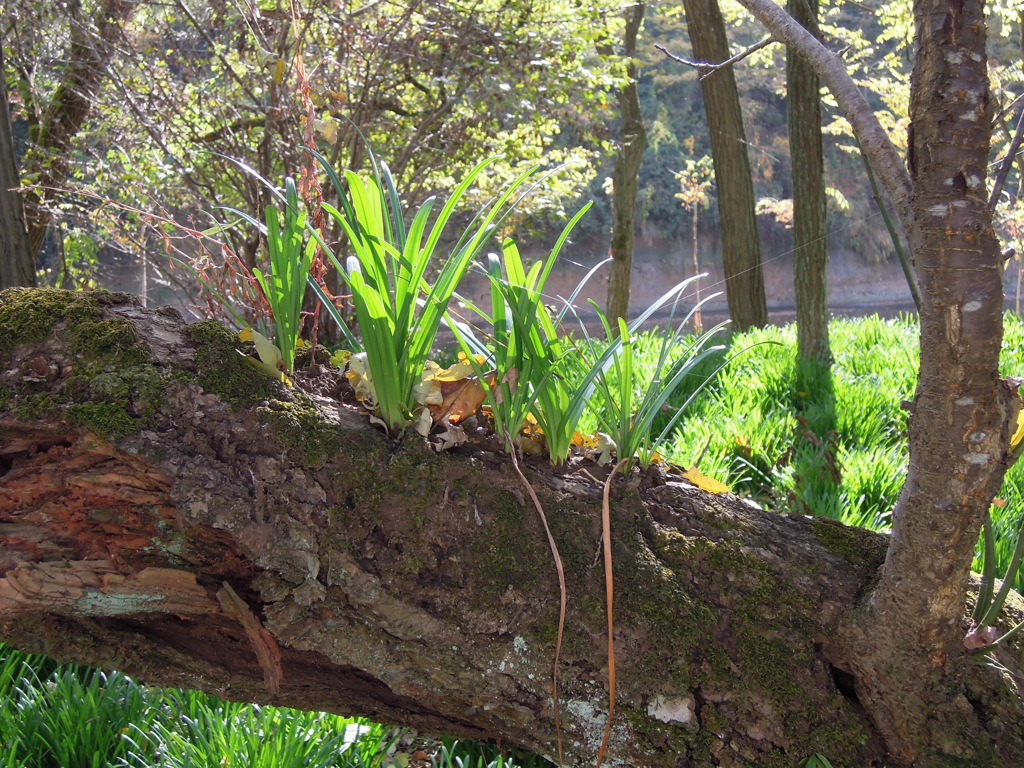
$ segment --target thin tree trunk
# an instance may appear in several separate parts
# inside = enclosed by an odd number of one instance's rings
[[[820,84],[812,66],[791,49],[787,49],[787,112],[791,155],[793,196],[794,280],[798,345],[798,358],[826,362],[831,358],[828,330],[828,282],[827,217],[821,125]],[[789,0],[787,8],[796,20],[812,31],[817,27],[818,0]]]
[[[20,191],[20,175],[13,140],[13,127],[9,111],[3,50],[0,45],[0,289],[19,286],[34,286],[36,282],[33,256],[30,250],[26,226],[23,201]]]
[[[964,656],[962,616],[967,580],[981,524],[1006,472],[1008,439],[1019,403],[997,370],[1002,338],[1002,260],[985,191],[991,120],[983,3],[976,0],[951,5],[943,0],[915,0],[917,54],[911,84],[909,158],[914,222],[908,238],[922,290],[920,377],[910,422],[910,460],[908,476],[895,512],[891,547],[863,619],[851,625],[848,637],[858,652],[858,691],[896,753],[906,763],[946,765],[936,751],[950,759],[965,750],[962,740],[973,742],[968,751],[980,759],[999,737],[978,727],[978,713],[986,706],[965,689],[962,668],[954,662]],[[935,712],[958,724],[955,736],[934,723]],[[896,668],[914,670],[908,685],[892,685]]]
[[[637,86],[636,42],[645,11],[645,3],[637,2],[627,13],[623,52],[628,61],[626,70],[629,82],[617,91],[621,117],[620,140],[613,171],[613,223],[611,243],[612,264],[609,276],[606,313],[614,328],[617,317],[628,320],[632,263],[635,234],[635,211],[640,169],[646,144],[646,130],[643,120]]]
[[[26,194],[25,203],[29,249],[33,259],[37,256],[44,242],[52,217],[49,200],[66,182],[72,143],[87,118],[102,82],[107,75],[107,68],[116,50],[122,26],[134,13],[140,4],[131,0],[103,0],[92,19],[83,18],[80,0],[72,0],[68,5],[70,17],[70,43],[66,55],[67,65],[61,81],[41,117],[38,125],[32,126],[32,144],[24,160],[23,175],[33,181],[34,188]]]
[[[732,67],[722,67],[700,82],[709,128],[716,182],[728,305],[734,328],[742,330],[765,325],[768,319],[751,172],[739,96]],[[684,0],[685,14],[694,56],[697,61],[712,64],[726,61],[730,54],[724,21],[717,0]]]

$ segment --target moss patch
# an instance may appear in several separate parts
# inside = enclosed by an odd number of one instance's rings
[[[266,421],[274,427],[276,435],[282,440],[288,450],[307,467],[315,467],[321,465],[338,452],[342,444],[343,434],[338,428],[324,420],[322,415],[302,392],[295,392],[291,401],[270,399],[256,411]],[[253,376],[259,376],[250,366],[245,366]]]
[[[235,334],[219,322],[210,320],[192,324],[183,328],[183,334],[195,347],[194,361],[198,372],[198,383],[207,391],[215,394],[235,408],[273,399],[280,390],[271,378],[259,373],[246,363],[243,355],[239,351],[240,343]]]
[[[0,292],[0,358],[8,360],[15,344],[41,341],[50,336],[55,326],[61,321],[70,319],[85,312],[96,318],[99,314],[99,305],[87,295],[58,290],[39,290],[15,288]]]
[[[818,540],[825,549],[841,556],[857,566],[875,569],[883,563],[886,553],[887,543],[884,537],[864,529],[847,526],[835,520],[819,517],[811,518],[812,529]]]

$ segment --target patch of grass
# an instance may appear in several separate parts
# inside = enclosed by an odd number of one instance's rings
[[[695,401],[665,453],[672,460],[687,466],[704,443],[709,443],[701,464],[702,471],[773,507],[834,518],[875,529],[885,529],[904,477],[906,460],[906,415],[899,403],[913,396],[917,367],[917,325],[912,319],[884,320],[874,317],[853,320],[835,319],[830,326],[834,363],[830,370],[796,366],[796,326],[760,329],[730,337],[726,356],[750,348],[727,363],[706,396]]]
[[[76,665],[61,665],[42,655],[23,653],[0,644],[0,767],[15,768],[193,768],[197,766],[236,766],[240,768],[397,768],[408,760],[400,737],[404,732],[358,718],[223,701],[206,693],[147,687],[118,672],[106,672]],[[508,760],[495,746],[446,740],[436,745],[435,764],[442,768],[545,768],[550,763],[533,755],[516,753]]]

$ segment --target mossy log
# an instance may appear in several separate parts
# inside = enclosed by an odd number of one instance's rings
[[[145,311],[129,295],[13,290],[0,295],[0,637],[13,646],[71,661],[122,670],[148,683],[202,689],[232,699],[367,716],[428,732],[497,741],[556,757],[552,670],[559,606],[557,579],[542,526],[506,456],[476,445],[436,454],[418,436],[389,440],[354,408],[274,382],[246,365],[232,333],[213,322],[188,325],[172,310]],[[614,484],[611,509],[616,599],[617,708],[608,756],[610,764],[657,766],[794,766],[816,752],[845,767],[885,763],[886,749],[856,697],[856,682],[833,652],[834,628],[857,605],[885,556],[887,538],[832,522],[765,511],[729,494],[711,495],[661,473],[635,474]],[[559,665],[559,711],[567,765],[593,763],[606,724],[608,700],[600,498],[605,469],[584,461],[557,470],[529,461],[524,471],[542,500],[564,561],[569,592],[566,639]],[[1010,676],[965,662],[972,687],[1009,747],[1021,742],[1022,709]],[[1013,648],[999,657],[1006,668],[1021,668]]]

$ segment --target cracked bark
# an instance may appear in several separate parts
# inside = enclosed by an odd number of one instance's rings
[[[554,750],[550,674],[558,601],[545,538],[504,456],[479,446],[434,455],[416,438],[397,445],[368,426],[365,417],[324,395],[308,396],[261,378],[240,360],[229,333],[208,322],[187,327],[173,312],[146,312],[129,296],[15,290],[0,294],[0,628],[5,642],[67,660],[121,669],[147,682],[208,690],[228,698],[368,716],[430,732],[501,741],[550,756]],[[617,484],[611,506],[617,594],[619,708],[608,757],[615,764],[718,766],[788,765],[817,751],[846,766],[886,760],[887,748],[860,701],[835,643],[837,628],[852,616],[885,557],[887,538],[827,521],[761,511],[730,495],[714,496],[658,473]],[[569,588],[568,637],[560,670],[567,762],[591,763],[605,724],[603,572],[599,559],[600,468],[576,464],[559,471],[534,463],[526,469],[544,502],[566,566]],[[1024,734],[1021,699],[1011,680],[958,654],[949,660],[976,692],[1007,764],[1020,764]],[[1016,646],[997,656],[1011,671],[1021,667]]]

